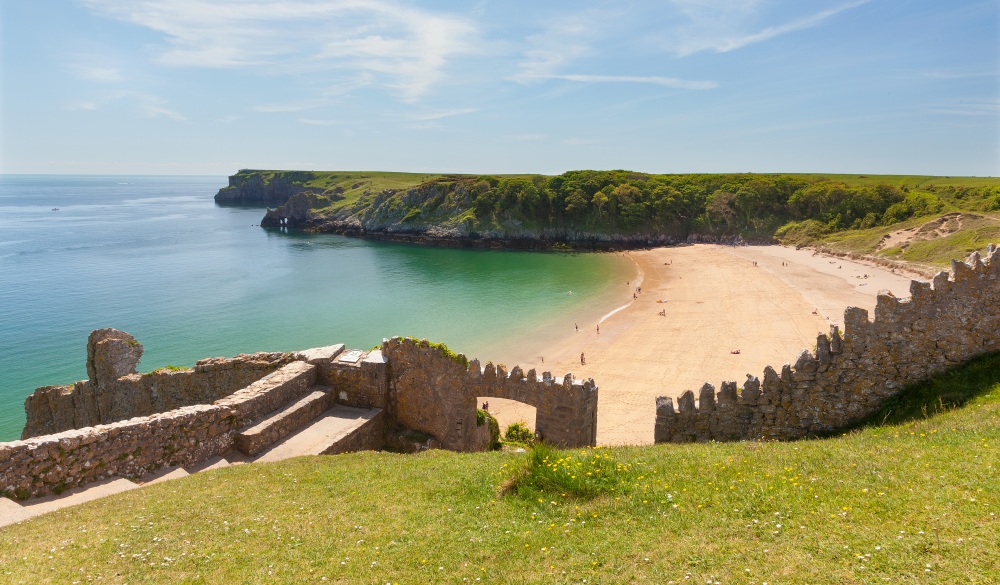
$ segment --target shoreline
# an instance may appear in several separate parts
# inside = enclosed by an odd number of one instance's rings
[[[767,365],[777,368],[794,361],[802,349],[814,348],[817,334],[828,332],[832,324],[842,326],[843,312],[849,306],[865,307],[872,315],[879,290],[888,290],[899,297],[908,297],[910,278],[861,263],[781,246],[727,246],[703,244],[628,252],[644,282],[637,298],[602,316],[599,335],[593,327],[585,333],[560,335],[544,352],[545,361],[515,362],[525,370],[550,371],[558,377],[570,371],[579,379],[593,378],[599,387],[598,445],[652,444],[656,396],[676,397],[688,390],[697,391],[705,381],[716,386],[729,379],[742,383],[747,374],[760,377]],[[502,427],[517,420],[533,421],[533,407],[499,399],[489,405]],[[580,353],[585,354],[586,364],[580,365]]]

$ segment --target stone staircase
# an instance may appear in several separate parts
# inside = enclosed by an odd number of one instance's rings
[[[333,395],[329,387],[314,386],[303,396],[297,397],[285,406],[267,415],[254,424],[240,431],[235,440],[237,448],[221,456],[217,456],[191,467],[168,467],[135,481],[123,478],[112,478],[58,494],[21,502],[0,497],[0,528],[46,513],[145,486],[185,477],[194,473],[235,465],[256,462],[272,462],[298,456],[345,453],[370,447],[372,437],[380,437],[384,432],[384,415],[381,409],[354,408],[341,405],[332,405]]]
[[[163,468],[136,481],[118,477],[93,483],[58,494],[20,502],[0,497],[0,527],[22,521],[52,511],[148,485],[185,477],[197,472],[258,461],[269,462],[305,455],[335,454],[367,449],[381,449],[385,423],[385,413],[379,408],[356,408],[335,404],[334,388],[315,384],[316,374],[311,369],[314,364],[331,361],[343,352],[344,346],[340,344],[299,352],[300,360],[215,403],[231,402],[243,425],[234,438],[232,450],[192,466]]]
[[[306,395],[295,399],[251,426],[240,431],[235,437],[235,446],[242,453],[249,456],[255,455],[318,417],[332,406],[333,402],[332,388],[324,386],[312,386]]]

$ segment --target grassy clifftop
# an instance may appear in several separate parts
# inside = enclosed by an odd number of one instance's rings
[[[437,451],[411,456],[377,453],[301,458],[276,464],[245,465],[199,474],[60,511],[0,531],[0,580],[11,583],[124,582],[415,583],[876,583],[880,582],[983,583],[995,581],[1000,545],[1000,357],[992,356],[912,389],[872,421],[877,424],[835,438],[784,443],[698,444],[568,451],[549,455],[544,465],[567,480],[601,469],[616,477],[587,498],[559,485],[499,493],[524,472],[528,453],[459,454]]]
[[[902,222],[958,211],[995,216],[1000,209],[1000,178],[786,174],[710,174],[658,175],[616,170],[612,171],[572,171],[556,176],[528,175],[443,175],[402,173],[312,172],[242,171],[232,179],[240,186],[253,184],[280,194],[295,190],[286,203],[266,217],[263,226],[279,225],[368,236],[397,234],[472,240],[479,238],[576,243],[590,239],[613,243],[666,243],[696,239],[745,239],[765,242],[775,237],[788,244],[806,244],[867,230],[886,233]]]

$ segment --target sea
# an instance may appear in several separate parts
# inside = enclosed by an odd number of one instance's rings
[[[443,342],[468,356],[510,365],[570,333],[575,324],[590,325],[622,303],[626,281],[635,275],[635,265],[619,255],[602,253],[532,252],[436,248],[258,227],[264,207],[217,206],[212,197],[228,180],[217,176],[0,175],[0,441],[18,440],[24,421],[24,400],[36,387],[71,383],[86,378],[86,341],[91,330],[111,327],[132,333],[146,348],[138,369],[140,373],[168,365],[192,366],[198,359],[259,351],[290,351],[337,343],[366,350],[397,334]]]

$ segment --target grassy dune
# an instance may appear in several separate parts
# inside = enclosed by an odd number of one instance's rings
[[[280,463],[232,467],[158,485],[47,515],[0,531],[0,581],[12,583],[139,582],[176,583],[264,582],[407,583],[882,583],[991,583],[1000,578],[1000,356],[993,356],[913,389],[871,420],[878,423],[835,438],[794,442],[669,445],[562,452],[550,466],[569,486],[599,466],[615,478],[598,484],[596,497],[577,497],[567,488],[529,486],[500,495],[499,489],[523,474],[529,455],[499,452],[471,455],[434,451],[415,456],[377,453],[301,458]]]
[[[943,213],[911,219],[891,226],[882,226],[864,230],[853,230],[835,233],[812,243],[812,245],[837,252],[855,252],[883,258],[941,268],[949,266],[952,259],[962,259],[975,250],[982,252],[988,244],[1000,242],[1000,214],[989,212],[966,212],[961,214],[961,229],[948,233],[946,229],[923,239],[919,236],[909,241],[883,247],[879,245],[883,239],[893,234],[909,230],[911,234],[918,234],[923,227],[928,232],[927,228],[940,222],[948,215]]]

